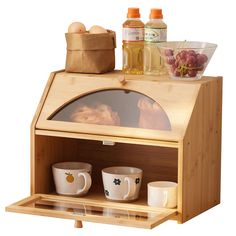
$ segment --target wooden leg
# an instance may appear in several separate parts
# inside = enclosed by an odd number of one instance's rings
[[[77,221],[76,219],[74,226],[76,228],[82,228],[83,226],[82,221]]]

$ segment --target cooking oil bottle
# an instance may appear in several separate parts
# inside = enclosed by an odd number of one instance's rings
[[[162,60],[157,46],[159,42],[163,42],[167,40],[167,26],[163,21],[162,9],[151,9],[150,16],[149,15],[150,21],[146,23],[145,28],[145,35],[144,56],[144,74],[155,75],[161,75],[166,74],[166,71],[163,60]]]
[[[127,20],[123,23],[123,72],[126,74],[143,74],[143,60],[144,40],[144,24],[140,19],[140,15],[139,8],[128,8]]]

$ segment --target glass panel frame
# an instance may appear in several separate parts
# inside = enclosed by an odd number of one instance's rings
[[[104,89],[93,92],[77,97],[65,104],[59,109],[49,116],[47,120],[87,124],[106,125],[124,127],[155,130],[171,131],[171,124],[168,116],[159,103],[148,96],[134,90],[115,88],[113,89]]]
[[[155,208],[155,210],[151,210],[139,209],[139,206],[134,207],[134,204],[130,204],[130,208],[126,203],[125,205],[113,202],[101,203],[98,200],[97,202],[91,201],[91,202],[87,199],[79,198],[67,197],[55,195],[39,194],[35,194],[18,202],[11,205],[6,208],[7,211],[21,213],[53,217],[85,221],[101,223],[105,223],[119,225],[146,228],[150,229],[160,224],[169,219],[175,217],[177,213],[177,209],[161,209]]]

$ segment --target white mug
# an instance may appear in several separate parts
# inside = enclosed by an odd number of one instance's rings
[[[142,176],[142,170],[134,167],[114,166],[116,167],[109,167],[102,170],[102,175],[104,190],[105,195],[107,199],[111,200],[124,202],[136,200],[138,197],[141,184]]]
[[[173,182],[165,181],[155,181],[157,182],[152,182],[148,183],[148,204],[149,206],[165,208],[175,208],[177,205],[177,183]]]
[[[60,162],[62,163],[57,163],[52,165],[52,169],[53,173],[54,181],[57,193],[62,195],[77,196],[81,196],[86,194],[90,188],[92,183],[91,176],[92,167],[90,164],[81,162]]]

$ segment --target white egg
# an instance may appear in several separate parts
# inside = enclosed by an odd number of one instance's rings
[[[86,28],[84,24],[79,22],[74,22],[70,24],[68,28],[68,33],[84,33],[86,32]]]
[[[90,34],[96,34],[107,33],[107,30],[100,26],[96,25],[95,25],[91,27],[89,31]]]

